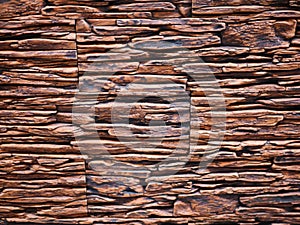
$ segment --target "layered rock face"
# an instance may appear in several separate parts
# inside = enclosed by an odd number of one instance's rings
[[[99,1],[87,0],[2,0],[0,10],[0,218],[0,224],[17,225],[25,224],[150,225],[295,225],[300,224],[300,48],[300,0],[292,0],[103,0]],[[220,96],[210,95],[217,86],[221,92],[226,112],[226,121],[212,120],[211,108],[220,109],[212,103]],[[222,136],[218,141],[211,130],[213,126],[221,128]],[[74,103],[78,102],[78,92],[81,92],[79,110],[74,112]],[[203,79],[196,81],[192,76],[198,72]],[[122,96],[121,92],[133,83],[133,87]],[[208,72],[217,80],[205,78]],[[103,150],[112,157],[104,158]],[[203,161],[208,161],[199,171]],[[219,147],[216,142],[223,140]]]

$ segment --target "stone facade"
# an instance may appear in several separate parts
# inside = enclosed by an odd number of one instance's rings
[[[0,11],[0,202],[0,224],[17,225],[25,224],[148,225],[300,225],[300,138],[300,0],[152,0],[79,0],[2,0]],[[110,51],[122,48],[128,44],[136,60],[121,64],[122,70],[113,76],[98,97],[98,102],[95,107],[98,132],[107,148],[116,158],[124,163],[155,163],[169,155],[181,136],[189,143],[196,138],[196,149],[186,165],[176,173],[163,180],[151,170],[140,170],[137,174],[125,170],[120,176],[108,171],[103,163],[101,172],[91,169],[95,159],[85,159],[73,135],[82,128],[72,122],[72,107],[79,82],[84,79],[84,74],[98,57],[104,56],[112,60],[116,55],[122,59],[123,52],[110,53]],[[111,127],[110,113],[111,105],[119,88],[141,77],[147,79],[152,76],[161,79],[167,76],[190,92],[191,103],[199,113],[199,121],[190,121],[184,116],[186,121],[179,126],[178,115],[168,102],[144,101],[140,108],[133,108],[132,127],[137,134],[159,133],[160,127],[153,130],[145,126],[149,120],[157,118],[166,121],[168,131],[158,149],[153,148],[155,140],[139,152],[133,152],[120,143]],[[139,61],[138,57],[147,57],[147,51],[139,47],[146,41],[153,43],[147,50],[156,51],[165,48],[155,46],[155,42],[164,41],[178,44],[202,58],[217,79],[225,98],[226,108],[226,128],[223,142],[215,159],[205,170],[198,172],[197,167],[207,143],[211,125],[210,108],[204,93],[194,81],[168,61]],[[88,130],[91,118],[82,117],[82,122]],[[183,66],[193,73],[197,66],[192,64]],[[109,66],[102,69],[103,74],[111,72]],[[165,90],[162,83],[157,88]],[[92,146],[94,140],[87,140]],[[125,105],[119,104],[120,111]]]

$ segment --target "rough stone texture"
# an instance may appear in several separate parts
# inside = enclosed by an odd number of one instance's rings
[[[1,6],[0,11],[0,18],[6,18],[20,16],[24,15],[39,14],[40,11],[44,4],[43,0],[34,0],[30,1],[24,0],[17,1],[19,0],[1,0],[0,2]]]
[[[13,225],[31,224],[142,225],[300,225],[300,142],[299,138],[300,128],[300,0],[294,0],[112,0],[44,0],[2,0],[0,10],[0,224]],[[211,107],[204,92],[210,92],[211,80],[204,80],[199,83],[186,75],[203,69],[204,64],[214,72],[225,98],[226,108],[226,128],[223,142],[215,159],[205,170],[198,170],[199,163],[206,152],[212,126]],[[93,91],[97,92],[96,101],[86,101],[81,109],[89,108],[96,113],[95,117],[86,115],[84,111],[76,113],[77,123],[72,124],[72,108],[79,82],[84,82]],[[147,84],[137,84],[132,92],[127,93],[127,98],[158,92],[161,98],[147,98],[137,104],[123,102],[113,103],[123,87],[143,79]],[[157,45],[161,41],[166,41],[190,49],[193,53],[202,58],[205,63],[193,62],[183,63],[186,59],[183,53],[173,52],[175,46]],[[157,175],[159,171],[171,171],[181,164],[179,157],[169,155],[176,149],[178,156],[186,155],[189,148],[194,148],[188,163],[175,174],[168,176]],[[99,150],[98,140],[91,138],[75,141],[75,134],[89,134],[95,126],[103,144]],[[172,86],[163,82],[166,78],[190,94],[189,100],[195,111],[190,113],[185,96]],[[118,159],[119,163],[103,160],[100,150],[105,150]],[[88,152],[97,157],[85,157],[79,153],[81,143],[88,147]],[[122,113],[130,105],[130,124],[122,124],[124,117]],[[174,160],[168,165],[153,166],[167,158]],[[120,110],[113,121],[111,117],[113,106]],[[123,130],[117,134],[112,122],[118,123]],[[174,99],[180,103],[179,110],[171,103]],[[140,168],[135,171],[128,170],[128,164]],[[150,121],[163,121],[166,125],[160,123],[150,126]],[[87,92],[82,97],[89,100],[92,94]],[[149,52],[162,57],[155,60]],[[137,137],[133,142],[129,129]],[[101,63],[101,74],[98,67],[93,62]],[[197,120],[189,118],[197,113]],[[153,134],[151,141],[144,141]],[[111,170],[111,163],[118,169]],[[93,75],[85,78],[85,72]]]
[[[263,21],[252,21],[246,24],[237,24],[229,25],[223,33],[223,44],[230,46],[231,45],[245,47],[275,48],[285,47],[289,47],[290,43],[289,40],[295,36],[295,32],[297,23],[296,20],[290,20],[275,22],[277,21],[271,21],[265,20]]]

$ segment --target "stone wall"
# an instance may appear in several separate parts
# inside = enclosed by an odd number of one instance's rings
[[[0,224],[16,225],[20,224],[167,225],[179,224],[192,225],[300,225],[300,138],[300,0],[294,0],[123,0],[30,0],[1,0],[0,13]],[[155,138],[145,146],[145,141],[141,138],[134,144],[143,148],[131,149],[121,142],[113,131],[110,110],[120,88],[138,79],[163,79],[167,76],[190,94],[190,103],[198,112],[198,120],[190,121],[187,108],[181,107],[183,117],[178,118],[178,113],[170,103],[157,98],[144,100],[138,107],[132,109],[131,125],[126,124],[144,139],[153,133],[164,138],[158,145]],[[197,170],[208,142],[211,125],[210,107],[204,92],[209,91],[210,85],[200,86],[184,72],[195,72],[200,64],[184,64],[183,68],[175,68],[173,61],[151,60],[147,52],[169,50],[155,44],[161,41],[166,41],[188,49],[201,58],[214,74],[225,98],[226,108],[226,128],[223,142],[214,161],[201,171]],[[116,56],[120,61],[122,69],[105,81],[112,72],[109,66],[101,68],[102,78],[104,83],[93,109],[97,113],[95,118],[79,115],[81,124],[72,123],[72,108],[79,83],[84,81],[86,71],[96,72],[91,65],[100,58],[107,66]],[[109,171],[108,166],[95,158],[82,155],[74,134],[89,130],[94,120],[102,143],[113,156],[125,165],[132,164],[141,169],[133,172],[127,170]],[[187,164],[177,172],[167,177],[155,176],[156,170],[150,166],[168,157],[177,146],[181,137],[185,142],[180,148],[184,154],[186,148],[196,147]],[[169,90],[162,82],[153,89],[141,88],[150,92],[160,91],[161,96],[172,97]],[[160,126],[148,127],[149,120],[165,120],[168,132],[162,134]],[[128,45],[134,58],[127,63],[121,61],[127,57],[122,50]],[[87,138],[83,140],[92,150],[97,150],[94,139]],[[139,46],[146,42],[152,42],[147,51]],[[89,77],[91,82],[100,82],[96,75]],[[176,93],[173,97],[184,103],[184,98]],[[184,56],[179,54],[171,56],[184,61]],[[118,104],[118,108],[121,112],[125,104]],[[123,139],[128,138],[126,133],[122,133]],[[95,163],[99,170],[92,170]],[[140,57],[149,59],[141,62]],[[145,170],[144,164],[150,165]]]

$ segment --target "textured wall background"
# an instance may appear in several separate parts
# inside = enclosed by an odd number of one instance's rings
[[[0,18],[0,216],[3,224],[92,224],[169,225],[176,224],[277,225],[300,224],[300,149],[299,133],[300,129],[300,27],[300,0],[172,0],[168,1],[128,0],[78,0],[1,0]],[[108,149],[120,160],[127,163],[146,164],[155,163],[170,153],[182,135],[188,140],[200,137],[196,150],[184,169],[162,181],[158,177],[149,179],[150,170],[141,170],[139,174],[126,171],[120,176],[113,176],[113,172],[108,173],[104,164],[102,173],[91,170],[92,159],[84,160],[75,141],[74,132],[80,132],[82,128],[72,123],[72,105],[78,84],[91,63],[99,56],[115,57],[107,51],[120,48],[129,43],[134,47],[148,40],[158,41],[163,40],[188,48],[203,59],[218,79],[226,100],[227,118],[227,128],[222,146],[218,155],[205,171],[198,172],[197,167],[207,141],[210,127],[209,105],[201,89],[185,74],[167,62],[131,62],[110,80],[99,96],[95,108],[99,133]],[[146,126],[150,119],[164,119],[169,127],[169,132],[157,150],[150,146],[137,152],[127,149],[120,143],[112,131],[109,111],[120,86],[124,86],[139,77],[148,77],[152,75],[159,77],[169,76],[191,93],[191,103],[198,109],[201,125],[194,121],[191,126],[196,132],[196,137],[188,133],[178,134],[186,129],[178,120],[177,114],[169,103],[153,99],[142,102],[140,107],[133,109],[132,125],[136,133],[159,132],[159,127],[152,129]],[[88,126],[90,119],[83,117],[83,122]],[[86,140],[92,146],[94,140]],[[135,54],[144,54],[140,49]]]

